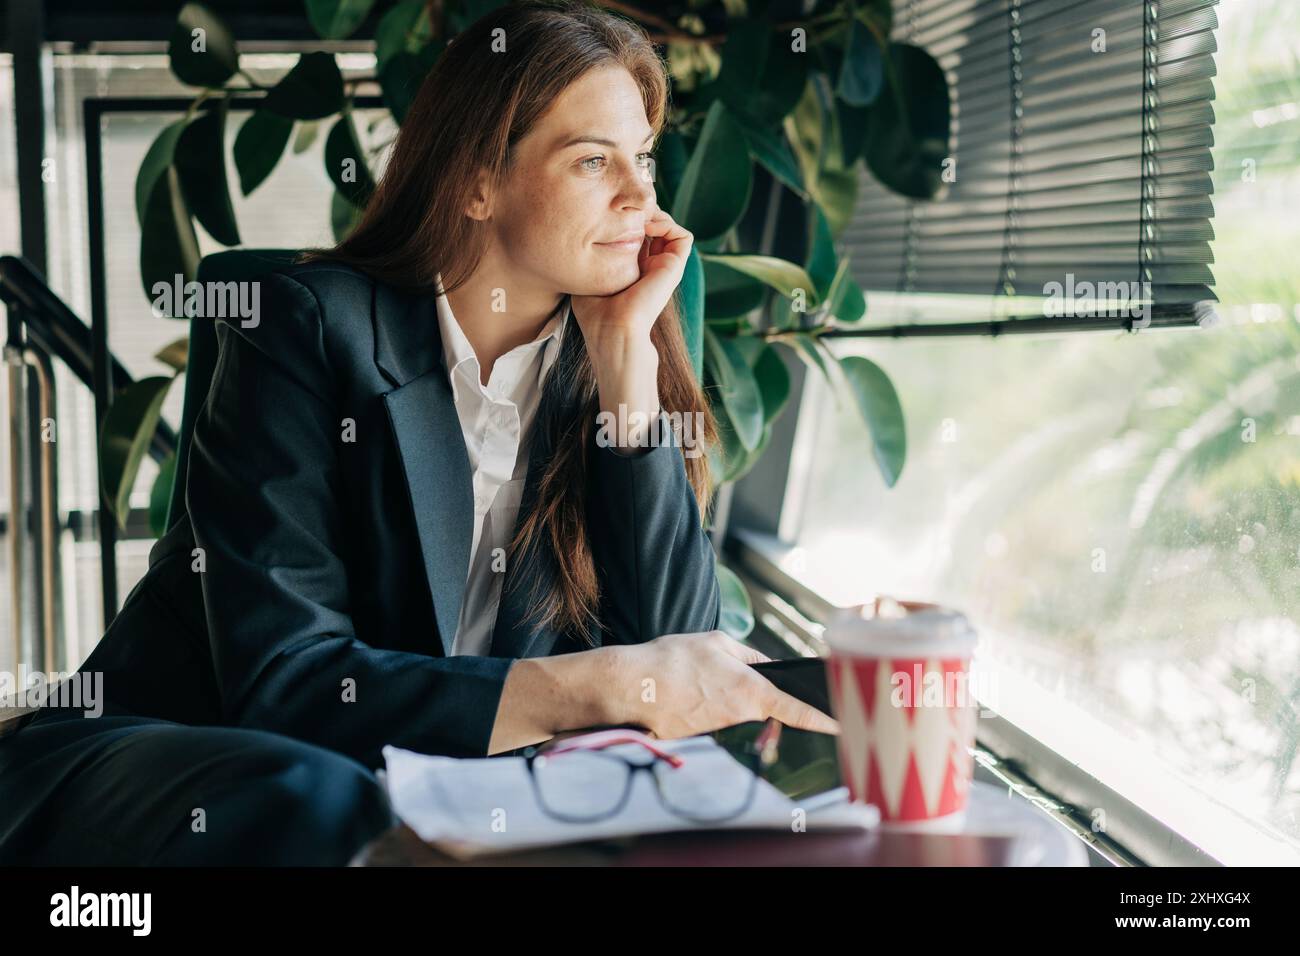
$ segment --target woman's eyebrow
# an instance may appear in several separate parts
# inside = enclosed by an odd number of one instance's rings
[[[593,134],[588,134],[584,133],[573,137],[556,148],[560,150],[565,149],[573,145],[584,143],[589,143],[601,145],[613,148],[618,147],[617,143],[611,140],[599,137]],[[652,139],[654,135],[653,130],[647,134],[642,143]]]

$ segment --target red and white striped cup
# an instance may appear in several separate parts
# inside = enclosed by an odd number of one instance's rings
[[[841,609],[826,628],[831,703],[841,729],[837,742],[842,777],[854,802],[875,804],[881,812],[882,827],[953,832],[964,827],[968,794],[974,768],[973,754],[977,708],[970,682],[970,662],[978,637],[963,614],[931,604],[878,598],[870,604]]]

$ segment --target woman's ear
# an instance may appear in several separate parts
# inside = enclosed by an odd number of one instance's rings
[[[473,186],[470,191],[470,197],[465,210],[466,215],[478,221],[485,221],[491,218],[492,200],[493,196],[490,179],[486,170],[480,170]]]

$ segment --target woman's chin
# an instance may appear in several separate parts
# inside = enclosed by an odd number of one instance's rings
[[[582,284],[575,287],[574,295],[603,296],[614,295],[628,288],[640,278],[640,270],[634,259],[629,266],[616,268],[605,267],[593,269],[587,276]]]

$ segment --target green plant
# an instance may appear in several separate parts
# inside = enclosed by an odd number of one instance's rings
[[[666,50],[673,83],[672,113],[655,155],[657,201],[696,237],[680,291],[683,331],[720,425],[722,446],[709,451],[716,483],[735,481],[759,460],[790,394],[789,371],[777,349],[786,349],[820,375],[862,415],[871,437],[871,452],[888,486],[897,483],[906,455],[906,431],[898,396],[886,373],[866,357],[837,358],[822,333],[864,320],[867,304],[834,243],[853,213],[861,162],[886,186],[913,199],[932,199],[942,188],[942,162],[948,152],[949,100],[944,72],[923,49],[886,40],[892,23],[890,0],[824,0],[802,15],[796,2],[753,3],[766,11],[749,15],[747,0],[680,1],[645,11],[622,1],[602,4],[639,22]],[[198,92],[186,115],[163,130],[148,151],[137,176],[136,201],[141,230],[140,268],[145,294],[178,275],[194,280],[200,256],[195,223],[222,246],[241,243],[223,155],[229,94],[252,89],[266,94],[235,135],[232,154],[244,196],[260,187],[293,139],[299,152],[329,123],[323,156],[332,183],[331,218],[337,238],[347,233],[373,187],[371,163],[356,132],[352,104],[358,85],[375,80],[395,121],[400,124],[420,81],[454,34],[499,4],[500,0],[435,3],[399,0],[377,19],[375,76],[344,79],[332,53],[308,52],[276,84],[262,85],[240,69],[236,40],[217,15],[197,2],[181,8],[169,50],[173,73]],[[127,499],[172,377],[137,381],[116,396],[100,437],[105,498],[124,524]],[[755,163],[801,199],[806,211],[802,263],[744,249],[757,244],[744,222],[752,198]],[[375,13],[376,0],[305,0],[308,19],[324,39],[349,38]],[[738,637],[748,633],[754,621],[745,589],[723,568],[724,626]],[[164,466],[151,499],[166,502],[175,468]],[[162,533],[160,510],[152,508],[155,532]]]

